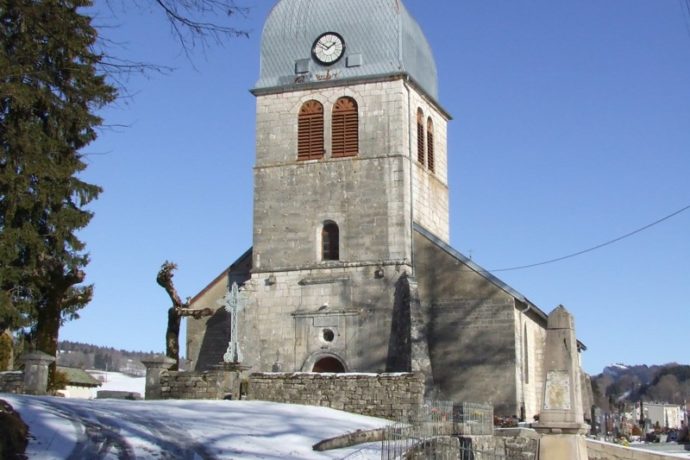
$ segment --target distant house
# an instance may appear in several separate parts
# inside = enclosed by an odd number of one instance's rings
[[[681,428],[681,425],[684,420],[685,416],[682,406],[670,404],[645,402],[643,408],[644,406],[645,419],[648,419],[653,426],[658,426],[662,428],[677,429]],[[640,420],[639,406],[635,409],[635,419]]]
[[[67,384],[64,390],[59,391],[62,395],[68,398],[87,399],[92,399],[93,397],[94,389],[101,386],[101,382],[96,379],[82,369],[63,367],[58,366],[57,370],[65,375],[67,379]]]

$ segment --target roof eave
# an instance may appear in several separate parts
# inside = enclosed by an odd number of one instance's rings
[[[525,304],[541,318],[545,320],[549,317],[547,314],[523,295],[479,265],[449,245],[422,226],[414,222],[414,229],[441,249],[453,257],[457,259],[481,276],[519,301]]]
[[[339,87],[367,83],[373,83],[391,81],[401,79],[406,81],[418,91],[430,104],[434,105],[447,120],[452,120],[452,115],[438,102],[436,98],[427,92],[422,85],[407,72],[393,72],[384,74],[346,78],[338,80],[318,81],[313,81],[266,87],[256,87],[248,91],[255,96],[262,96],[302,90],[322,89],[328,87]]]

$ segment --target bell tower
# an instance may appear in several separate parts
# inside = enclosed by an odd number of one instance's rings
[[[337,360],[344,370],[383,371],[387,367],[397,283],[402,275],[413,275],[413,224],[419,224],[446,242],[449,235],[446,132],[449,116],[439,104],[435,63],[427,39],[400,0],[280,0],[270,13],[262,34],[260,78],[252,91],[256,98],[256,162],[254,172],[254,218],[252,276],[252,307],[246,313],[249,362],[257,363],[262,370],[313,370],[327,360]]]

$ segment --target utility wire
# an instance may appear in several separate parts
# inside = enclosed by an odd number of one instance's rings
[[[680,5],[685,21],[686,28],[689,34],[690,34],[690,0],[679,0]]]
[[[560,257],[532,264],[500,269],[490,270],[490,272],[501,272],[521,270],[549,264],[576,257],[583,254],[588,253],[615,243],[639,233],[663,222],[672,218],[681,213],[690,209],[690,205],[689,205],[651,223],[626,234],[595,246],[570,254]]]

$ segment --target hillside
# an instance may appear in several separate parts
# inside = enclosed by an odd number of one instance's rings
[[[673,363],[661,365],[637,365],[629,366],[622,364],[618,364],[606,367],[601,374],[592,377],[592,382],[596,405],[605,410],[625,404],[637,402],[641,400],[648,401],[666,402],[680,405],[690,399],[690,366]]]
[[[107,371],[115,371],[130,375],[141,376],[145,374],[145,368],[141,361],[159,354],[152,352],[130,351],[108,347],[104,347],[77,342],[61,341],[58,347],[58,365],[83,369],[95,369]]]

